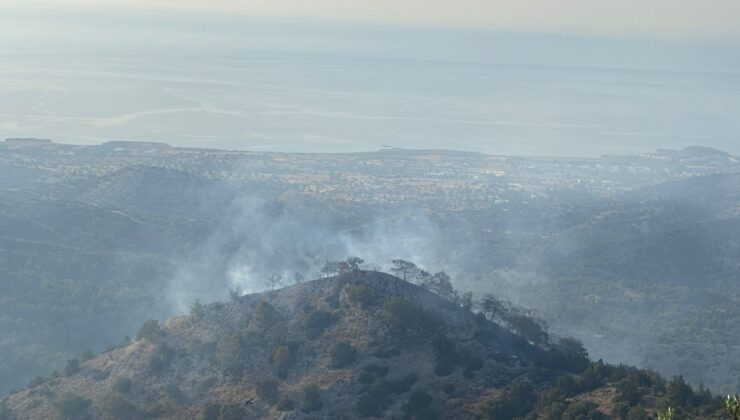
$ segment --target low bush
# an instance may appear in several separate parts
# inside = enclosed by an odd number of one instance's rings
[[[345,341],[335,343],[330,352],[331,358],[331,366],[334,368],[342,368],[351,364],[355,362],[357,358],[357,351],[350,343]]]
[[[276,380],[269,379],[265,379],[257,382],[256,387],[256,393],[258,397],[262,400],[266,401],[268,404],[273,405],[278,402],[280,396],[279,389],[279,385]]]
[[[271,359],[274,371],[276,375],[281,378],[286,378],[289,372],[291,366],[294,360],[294,353],[289,346],[285,345],[279,345],[273,352]]]
[[[306,316],[305,329],[306,337],[310,339],[314,339],[318,337],[328,328],[337,322],[338,318],[336,315],[326,311],[318,310],[310,310]]]
[[[80,363],[79,359],[74,358],[74,359],[68,359],[64,368],[63,372],[65,376],[71,376],[79,372],[80,370]]]
[[[216,360],[224,373],[230,376],[236,376],[240,375],[244,367],[244,341],[242,335],[238,333],[224,335],[216,342]]]
[[[123,395],[127,395],[132,391],[133,387],[133,381],[129,378],[118,378],[113,385],[113,390]]]
[[[0,420],[12,420],[13,416],[12,412],[5,402],[6,401],[0,401]]]
[[[599,420],[605,418],[604,414],[598,410],[598,405],[590,401],[582,401],[569,404],[568,406],[562,415],[562,420]]]
[[[453,372],[457,365],[461,363],[463,359],[451,339],[444,335],[440,335],[433,340],[432,344],[435,354],[435,359],[436,363],[435,368],[435,373],[439,376],[445,376],[449,375]]]
[[[200,420],[219,420],[221,409],[221,404],[214,402],[209,401],[202,407],[201,411]]]
[[[396,380],[383,381],[383,385],[390,393],[397,394],[402,394],[408,392],[413,384],[417,383],[418,377],[415,373],[411,373],[400,379]]]
[[[371,384],[375,379],[374,375],[368,372],[361,372],[358,376],[358,380],[361,384],[366,385]]]
[[[170,347],[165,345],[158,346],[149,362],[149,371],[154,374],[159,374],[163,372],[169,368],[175,356],[175,350]]]
[[[506,419],[525,416],[532,410],[537,399],[533,385],[527,381],[517,381],[498,396],[485,402],[482,409],[482,413],[485,418],[493,420]]]
[[[141,340],[144,339],[148,340],[153,341],[162,336],[164,332],[161,328],[157,320],[148,320],[140,327],[137,333],[137,340]]]
[[[433,397],[428,393],[424,391],[419,390],[412,393],[403,407],[404,412],[413,419],[426,420],[430,420],[435,419],[436,415],[430,406],[433,401]]]
[[[75,419],[88,417],[88,411],[91,404],[91,400],[72,394],[66,394],[58,401],[54,405],[60,415],[64,418]]]
[[[358,414],[362,417],[380,417],[387,406],[392,402],[388,397],[388,392],[386,388],[381,385],[376,385],[366,390],[358,399],[355,405],[355,408]]]
[[[421,329],[426,327],[425,317],[423,311],[411,302],[399,296],[394,296],[385,302],[381,316],[382,320],[391,331],[398,334],[411,330]]]
[[[302,397],[301,399],[302,403],[301,407],[303,412],[312,412],[320,410],[323,408],[323,403],[321,400],[321,393],[319,387],[316,385],[312,384],[303,388],[302,393]]]
[[[260,301],[256,307],[252,315],[252,321],[258,330],[264,331],[272,327],[276,324],[281,321],[282,318],[275,308],[269,303],[265,301]]]
[[[283,396],[277,404],[276,409],[281,412],[286,412],[291,411],[295,408],[294,405],[293,400],[286,396]]]
[[[626,420],[649,420],[650,418],[647,413],[645,409],[640,405],[638,405],[630,408],[628,414],[627,412]]]
[[[347,296],[349,301],[353,304],[358,305],[364,308],[371,306],[375,302],[376,298],[375,293],[365,284],[358,283],[351,285],[347,289]]]
[[[114,392],[105,397],[102,402],[102,410],[108,418],[115,419],[126,420],[136,418],[138,411],[137,407],[128,401],[125,397],[118,393]]]
[[[364,367],[364,371],[370,373],[379,378],[382,378],[386,376],[389,370],[390,369],[386,366],[381,366],[373,364],[369,364]]]

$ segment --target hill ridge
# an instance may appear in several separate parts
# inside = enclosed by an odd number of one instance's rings
[[[143,418],[220,420],[250,418],[279,419],[344,419],[372,417],[418,419],[504,419],[557,411],[562,419],[613,418],[621,391],[615,382],[641,381],[642,390],[633,403],[655,404],[655,398],[644,394],[666,388],[660,377],[634,369],[588,362],[582,348],[563,341],[538,346],[492,322],[430,291],[385,273],[353,270],[339,275],[313,280],[274,290],[240,296],[233,295],[228,303],[194,304],[190,314],[172,318],[162,325],[152,320],[141,326],[136,338],[106,352],[83,361],[70,361],[64,371],[8,396],[0,405],[0,419],[120,419]],[[584,410],[593,417],[577,417]]]

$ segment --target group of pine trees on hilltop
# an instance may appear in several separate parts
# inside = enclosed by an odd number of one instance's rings
[[[533,311],[514,306],[511,302],[501,299],[489,292],[478,301],[470,290],[460,294],[453,286],[451,277],[444,271],[433,273],[426,271],[413,262],[401,259],[393,259],[389,270],[397,277],[405,281],[414,283],[490,321],[497,321],[536,346],[552,349],[566,353],[574,352],[585,359],[588,357],[582,343],[578,340],[569,337],[552,340],[547,331],[547,326],[544,320],[537,318]],[[320,270],[325,276],[346,275],[350,277],[361,269],[364,259],[357,257],[350,257],[344,261],[327,261]],[[733,420],[740,420],[740,395],[728,395],[724,401],[724,408]],[[678,411],[669,405],[664,411],[656,410],[655,417],[659,420],[677,420],[686,416],[676,415]],[[684,382],[682,377],[676,377],[667,385],[681,388],[693,394],[690,386]],[[705,388],[701,387],[699,393],[708,401],[713,398]],[[629,417],[620,415],[619,418],[641,419],[640,415]]]

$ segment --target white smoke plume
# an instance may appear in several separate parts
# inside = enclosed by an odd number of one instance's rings
[[[414,261],[422,267],[441,269],[434,261],[439,261],[440,253],[437,244],[442,243],[440,227],[422,211],[410,209],[400,213],[405,216],[388,218],[378,217],[357,226],[341,226],[330,216],[318,215],[274,204],[258,197],[251,196],[234,200],[224,212],[207,241],[179,264],[168,285],[168,300],[174,313],[183,313],[196,300],[203,302],[225,299],[231,289],[245,294],[268,290],[268,279],[277,274],[284,284],[293,284],[296,274],[307,280],[321,277],[320,268],[328,260],[339,260],[351,256],[359,256],[366,261],[365,269],[385,270],[392,259],[399,258]]]

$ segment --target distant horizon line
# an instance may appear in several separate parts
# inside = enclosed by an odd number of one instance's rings
[[[497,157],[526,158],[575,159],[598,159],[611,156],[637,156],[663,153],[668,152],[682,152],[693,148],[697,148],[709,150],[732,157],[739,157],[734,154],[713,146],[698,144],[687,145],[679,149],[663,148],[657,148],[649,152],[635,152],[622,154],[612,153],[606,153],[593,156],[566,156],[523,154],[495,154],[471,150],[439,148],[427,148],[399,147],[388,145],[383,145],[376,149],[362,151],[338,152],[297,152],[249,149],[230,149],[199,146],[180,146],[158,141],[132,140],[108,140],[93,144],[70,143],[62,142],[53,139],[30,137],[5,137],[2,143],[13,143],[13,142],[34,144],[51,144],[78,147],[97,147],[114,144],[142,145],[149,145],[163,149],[193,150],[227,152],[232,153],[251,153],[293,155],[352,155],[368,153],[376,153],[386,151],[451,153],[477,155]]]
[[[63,5],[42,1],[37,1],[25,6],[10,5],[9,9],[20,10],[51,11],[78,11],[89,13],[140,15],[154,15],[169,18],[179,16],[206,19],[251,20],[282,24],[301,22],[312,24],[330,24],[340,26],[363,26],[373,28],[393,28],[413,30],[520,34],[524,35],[620,41],[644,41],[661,43],[730,46],[740,46],[740,36],[698,35],[652,35],[645,33],[628,34],[624,33],[593,32],[571,29],[536,29],[514,26],[504,26],[496,24],[470,23],[448,23],[428,21],[418,21],[369,19],[352,17],[262,14],[258,13],[247,13],[224,10],[175,9],[155,6],[151,7],[112,5],[101,6],[97,5],[67,4]],[[0,9],[9,7],[0,3]]]

